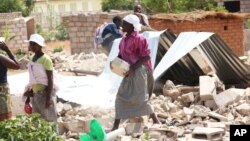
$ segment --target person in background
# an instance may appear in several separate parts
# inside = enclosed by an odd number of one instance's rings
[[[135,5],[134,8],[134,14],[139,18],[141,25],[142,23],[141,32],[146,31],[154,31],[154,28],[153,30],[149,24],[148,18],[147,15],[143,14],[141,5]]]
[[[116,16],[113,18],[113,22],[108,24],[104,29],[102,33],[102,36],[103,40],[102,45],[107,51],[109,53],[112,47],[113,43],[114,40],[118,38],[121,38],[122,37],[122,33],[120,32],[120,28],[122,21],[121,17],[120,16]]]
[[[121,40],[119,46],[119,53],[118,57],[119,57],[130,64],[130,68],[123,79],[119,88],[118,92],[116,96],[115,105],[115,119],[112,130],[118,129],[120,123],[120,119],[124,119],[138,117],[145,115],[149,115],[152,119],[154,124],[159,124],[160,122],[154,112],[149,102],[150,97],[153,91],[154,81],[152,74],[153,70],[150,58],[150,50],[148,46],[148,42],[145,37],[139,34],[140,28],[141,30],[141,25],[138,17],[133,14],[131,14],[124,17],[122,26],[125,36]]]
[[[31,100],[32,109],[32,113],[38,113],[42,116],[41,117],[50,122],[54,122],[57,121],[56,101],[56,97],[54,84],[53,79],[53,64],[51,58],[41,50],[46,46],[44,38],[41,35],[37,34],[32,34],[27,42],[29,42],[29,48],[28,46],[29,51],[33,52],[32,60],[28,63],[29,79],[29,83],[26,87],[26,91],[23,95],[28,94],[32,96],[33,96]]]
[[[6,44],[2,41],[0,41],[0,51],[2,51],[6,53],[8,57],[7,57],[4,55],[0,54],[0,121],[11,118],[12,114],[11,109],[11,101],[10,92],[7,79],[7,73],[8,69],[19,69],[20,67],[19,63],[16,60],[14,56]]]

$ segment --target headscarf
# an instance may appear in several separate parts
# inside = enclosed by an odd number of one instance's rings
[[[122,19],[129,23],[133,25],[134,27],[134,31],[140,31],[141,30],[141,26],[139,18],[135,15],[131,14],[126,16]]]

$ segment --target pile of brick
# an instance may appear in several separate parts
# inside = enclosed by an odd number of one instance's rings
[[[86,71],[99,73],[103,70],[105,63],[106,61],[107,63],[107,55],[103,53],[85,53],[83,52],[79,54],[69,55],[68,55],[64,52],[61,52],[51,55],[55,65],[55,70],[57,70],[59,72],[66,71],[77,72],[77,71],[81,72]]]
[[[81,72],[90,73],[94,74],[98,74],[103,70],[104,66],[107,61],[107,55],[103,53],[85,53],[83,52],[79,54],[69,55],[67,53],[63,52],[59,52],[55,53],[48,53],[54,63],[54,67],[57,72],[76,72],[74,73]],[[29,61],[29,55],[27,55],[20,59],[19,60],[19,64],[20,62],[21,69],[27,69],[27,64]]]
[[[141,118],[125,120],[120,126],[120,134],[119,134],[111,139],[115,141],[139,141],[143,140],[158,141],[173,141],[177,140],[180,141],[193,140],[191,141],[200,140],[216,140],[229,141],[229,125],[236,124],[250,124],[250,120],[249,116],[250,110],[249,97],[250,89],[241,89],[233,88],[225,89],[222,83],[213,77],[205,76],[200,76],[200,82],[199,86],[191,86],[175,85],[169,80],[166,82],[162,90],[162,94],[157,96],[154,93],[151,98],[151,103],[154,108],[156,113],[162,124],[161,127],[154,128],[150,128],[152,125],[152,121],[146,116]],[[100,122],[104,129],[111,129],[114,119],[114,109],[105,109],[93,107],[73,107],[68,104],[58,103],[60,116],[59,120],[61,133],[65,140],[72,141],[79,141],[79,133],[88,133],[90,120],[94,118]]]

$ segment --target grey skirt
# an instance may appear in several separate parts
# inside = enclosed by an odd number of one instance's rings
[[[136,117],[146,115],[153,113],[153,109],[149,103],[149,98],[153,91],[154,81],[152,74],[152,73],[148,68],[143,65],[142,66],[136,69],[134,75],[126,77],[124,77],[120,86],[116,97],[115,106],[115,118],[118,119],[123,119]]]

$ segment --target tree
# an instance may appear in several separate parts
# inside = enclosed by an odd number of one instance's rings
[[[22,12],[23,17],[24,16],[28,16],[33,9],[35,1],[33,0],[1,0],[0,5],[0,13],[18,12]]]
[[[211,10],[220,11],[225,11],[225,8],[221,6],[218,6],[217,2],[216,2],[213,0],[142,0],[142,1],[141,5],[145,8],[148,13],[160,13],[165,12],[172,13],[187,12],[197,10],[203,10],[207,11]]]
[[[145,11],[148,13],[154,14],[155,13],[163,13],[167,12],[168,13],[172,13],[187,12],[197,10],[204,10],[208,11],[210,10],[221,11],[225,11],[225,8],[221,7],[223,6],[218,6],[217,2],[216,2],[213,0],[141,0],[141,4]],[[132,10],[134,6],[135,2],[135,0],[102,0],[102,10],[105,11],[110,11],[111,9],[122,10]]]
[[[111,9],[122,10],[132,10],[134,6],[134,2],[135,4],[134,0],[102,0],[101,4],[102,6],[102,10],[105,11],[110,11]]]

